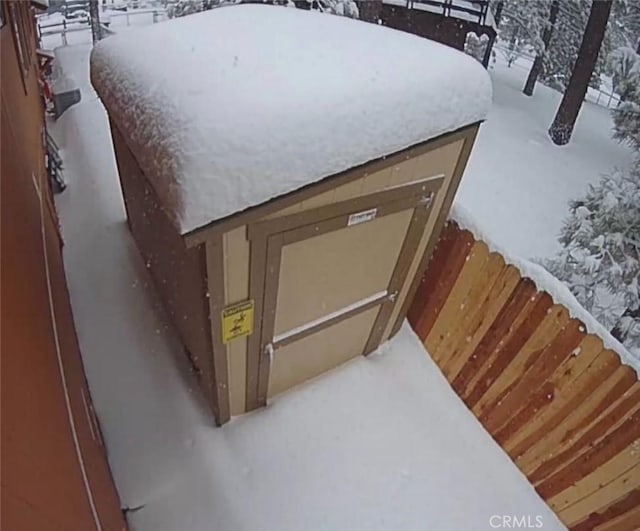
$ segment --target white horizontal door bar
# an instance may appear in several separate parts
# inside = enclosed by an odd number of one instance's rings
[[[368,304],[386,298],[388,294],[387,289],[374,294],[326,315],[296,327],[280,334],[274,336],[273,343],[276,344],[289,338],[316,327],[327,321],[332,320]]]

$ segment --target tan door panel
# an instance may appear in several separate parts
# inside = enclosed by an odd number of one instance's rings
[[[314,377],[347,361],[362,354],[371,329],[380,307],[375,307],[308,336],[276,350],[274,354],[269,383],[268,397],[271,397]]]
[[[387,289],[395,266],[414,210],[408,209],[356,225],[346,227],[287,245],[282,248],[275,320],[275,334],[281,334],[339,310]]]
[[[440,178],[385,190],[385,195],[373,194],[258,223],[248,228],[247,233],[251,243],[251,296],[256,302],[256,312],[261,315],[253,335],[249,339],[247,369],[247,403],[250,408],[266,404],[268,398],[337,366],[354,357],[372,352],[378,346],[426,224],[432,200],[441,183]]]

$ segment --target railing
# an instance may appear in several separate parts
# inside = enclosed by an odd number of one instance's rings
[[[137,10],[115,13],[111,13],[101,21],[101,29],[104,37],[114,34],[113,26],[130,26],[132,20],[136,17],[151,15],[153,24],[166,20],[167,14],[165,8],[156,8],[158,9]],[[82,31],[91,27],[90,18],[70,21],[64,18],[61,22],[47,24],[44,20],[38,20],[38,32],[40,37],[48,35],[61,34],[62,44],[68,45],[67,34],[71,32]],[[125,20],[126,24],[120,24],[121,20]]]
[[[60,193],[65,190],[67,186],[63,177],[63,163],[59,153],[59,149],[55,141],[47,130],[46,135],[46,157],[45,161],[47,170],[49,175],[54,193]]]
[[[585,100],[596,104],[602,106],[613,109],[617,108],[620,102],[620,98],[618,94],[614,93],[613,90],[607,92],[606,90],[589,88],[585,96]]]
[[[407,0],[407,7],[411,8],[415,8],[415,4],[421,4],[430,6],[442,10],[443,16],[450,17],[455,17],[462,13],[476,17],[479,24],[484,25],[486,21],[489,5],[488,0]]]
[[[61,36],[63,45],[67,46],[67,33],[84,30],[90,27],[89,18],[81,21],[68,22],[65,18],[62,22],[50,24],[40,24],[38,21],[38,32],[40,39],[42,36],[60,34]]]
[[[640,383],[634,369],[622,363],[619,355],[604,345],[601,337],[587,331],[583,322],[570,316],[567,307],[553,301],[551,296],[523,274],[467,231],[450,222],[443,232],[409,313],[409,319],[415,331],[456,392],[529,480],[540,495],[572,531],[638,529],[640,518]],[[606,343],[619,350],[605,332]]]
[[[503,41],[498,41],[492,48],[500,53],[506,62],[515,67],[530,69],[536,55],[529,49],[510,49],[508,44]],[[588,87],[584,100],[607,108],[614,109],[618,106],[620,99],[619,95],[614,92],[612,88],[605,89],[599,88]],[[523,77],[523,86],[525,77]]]

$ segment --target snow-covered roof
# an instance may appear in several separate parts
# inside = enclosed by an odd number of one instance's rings
[[[488,74],[477,61],[456,50],[410,34],[343,17],[276,6],[241,5],[211,10],[108,38],[96,45],[91,57],[92,82],[179,231],[184,234],[217,219],[223,218],[337,173],[484,119],[491,103],[491,86]]]

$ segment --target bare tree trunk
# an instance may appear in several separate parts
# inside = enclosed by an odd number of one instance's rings
[[[102,28],[100,23],[99,10],[99,5],[98,0],[90,0],[89,5],[89,12],[90,22],[92,33],[92,39],[94,44],[102,39]]]
[[[519,27],[517,25],[513,31],[509,43],[509,54],[507,60],[507,67],[511,67],[516,58],[516,53],[517,43],[519,31]]]
[[[488,68],[492,53],[492,49],[495,42],[496,36],[495,32],[491,34],[487,43],[483,57],[482,63],[485,68]]]
[[[593,0],[587,24],[572,74],[553,122],[550,127],[549,134],[553,142],[557,145],[564,145],[569,142],[593,72],[604,36],[613,0]]]
[[[501,19],[504,6],[504,1],[499,1],[496,6],[494,17],[496,28],[499,27],[500,21]]]
[[[383,0],[359,0],[355,3],[357,3],[360,15],[360,20],[363,20],[369,22],[377,23],[380,17],[380,13],[382,9]]]
[[[524,87],[523,92],[525,95],[532,96],[537,79],[542,69],[543,63],[553,32],[559,10],[559,0],[553,0],[550,8],[550,12],[548,22],[543,32],[542,40],[543,42],[543,50],[539,53],[536,56]]]

